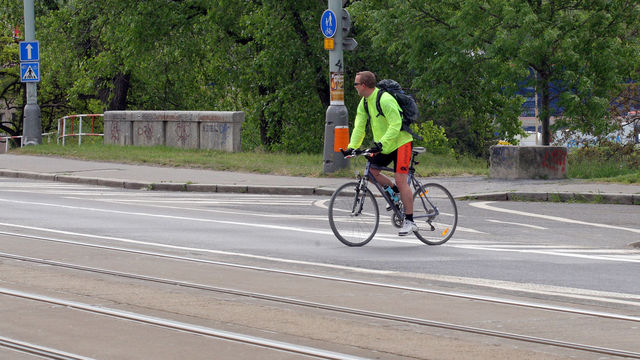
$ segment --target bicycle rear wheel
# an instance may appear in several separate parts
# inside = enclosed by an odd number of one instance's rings
[[[455,231],[457,224],[458,216],[457,207],[454,199],[448,190],[441,185],[433,183],[423,185],[413,194],[414,208],[414,220],[419,229],[413,233],[424,243],[430,245],[439,245],[443,244],[451,238]]]
[[[350,182],[343,185],[336,190],[330,199],[328,216],[331,228],[336,237],[344,244],[348,246],[362,246],[369,242],[374,236],[377,231],[379,223],[379,214],[378,205],[374,197],[368,189],[360,189],[359,182]]]

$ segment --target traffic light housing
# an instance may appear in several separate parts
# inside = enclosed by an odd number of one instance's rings
[[[343,50],[354,50],[358,44],[356,40],[350,37],[346,37],[350,33],[351,23],[350,15],[347,10],[343,8],[342,11],[342,17],[341,21],[342,25],[342,40]]]

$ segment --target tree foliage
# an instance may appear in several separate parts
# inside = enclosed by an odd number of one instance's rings
[[[535,86],[541,99],[540,117],[543,125],[545,142],[549,142],[549,119],[553,112],[552,103],[556,102],[564,117],[557,124],[597,134],[609,131],[612,123],[611,102],[638,70],[638,38],[640,6],[635,0],[594,0],[501,0],[479,1],[457,0],[400,0],[390,1],[370,0],[362,2],[363,10],[373,14],[368,19],[375,45],[388,48],[390,57],[394,55],[416,74],[413,86],[420,89],[428,114],[447,128],[449,135],[478,151],[491,136],[493,131],[499,131],[501,136],[510,140],[520,131],[517,119],[522,99],[515,95],[522,86]]]

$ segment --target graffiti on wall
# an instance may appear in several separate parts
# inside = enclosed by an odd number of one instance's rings
[[[184,147],[187,143],[187,141],[191,136],[191,130],[187,123],[183,121],[179,121],[176,126],[175,131],[177,136],[178,142],[180,142]]]
[[[143,136],[147,139],[146,140],[150,142],[152,140],[153,136],[153,128],[151,125],[147,124],[142,127],[139,127],[137,130],[137,135],[139,136]]]
[[[544,152],[544,157],[542,161],[541,166],[546,169],[550,170],[554,172],[565,172],[566,166],[567,152],[563,149],[552,149]]]
[[[111,139],[112,143],[119,143],[120,141],[120,126],[119,122],[115,121],[113,121],[111,127]]]

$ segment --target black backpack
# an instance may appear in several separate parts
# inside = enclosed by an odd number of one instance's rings
[[[383,79],[376,84],[379,89],[376,101],[376,108],[378,112],[377,116],[384,116],[383,110],[381,109],[380,100],[383,93],[386,92],[393,96],[396,100],[401,108],[402,124],[401,130],[408,132],[416,139],[423,140],[423,138],[415,134],[410,127],[410,125],[417,122],[419,117],[419,111],[415,99],[404,91],[398,82],[390,79]],[[371,118],[369,111],[367,101],[365,97],[364,102],[364,107],[368,117],[368,123]]]

